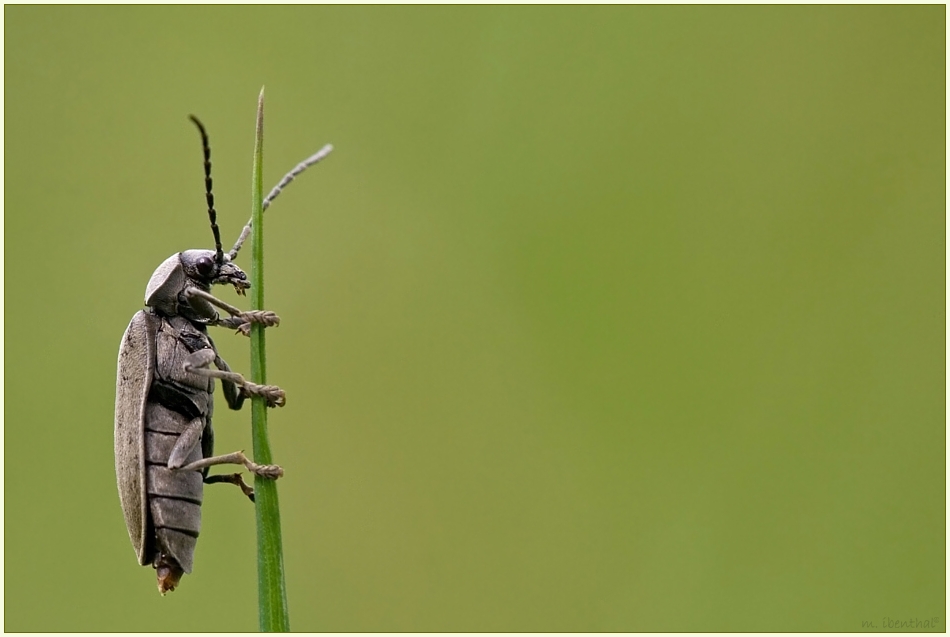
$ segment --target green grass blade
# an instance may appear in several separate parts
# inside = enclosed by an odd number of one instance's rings
[[[289,632],[289,620],[283,564],[281,529],[276,481],[255,477],[259,595],[259,623],[261,632]],[[262,87],[258,104],[252,174],[252,252],[250,300],[252,309],[259,310],[264,309],[263,199],[262,163],[263,159],[263,114],[264,92]],[[267,432],[267,414],[264,398],[254,397],[252,401],[252,433],[254,461],[260,464],[273,464]],[[266,384],[265,331],[261,325],[251,324],[251,375],[253,383]]]

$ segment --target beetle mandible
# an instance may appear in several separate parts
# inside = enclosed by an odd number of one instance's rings
[[[206,202],[215,244],[215,250],[187,250],[173,255],[156,268],[146,287],[145,308],[134,315],[120,343],[116,389],[115,440],[116,473],[120,499],[131,541],[140,565],[152,565],[156,570],[158,589],[163,594],[176,588],[183,574],[192,572],[195,545],[200,529],[204,483],[227,482],[237,485],[253,501],[253,489],[245,483],[240,473],[210,476],[207,469],[217,464],[240,464],[256,475],[274,480],[284,474],[280,466],[255,464],[240,451],[214,457],[212,420],[214,379],[219,379],[229,408],[239,410],[247,396],[262,396],[270,408],[285,404],[285,393],[277,386],[253,384],[228,368],[207,332],[207,326],[226,326],[248,336],[252,322],[266,327],[279,325],[278,315],[268,311],[241,311],[210,294],[212,284],[230,284],[240,296],[251,286],[244,272],[233,263],[250,230],[250,220],[230,252],[223,252],[213,199],[209,141],[204,127],[196,117],[190,117],[201,133],[204,158]],[[264,200],[264,209],[295,176],[330,153],[329,144],[289,172]],[[221,319],[214,307],[225,310],[230,317]]]

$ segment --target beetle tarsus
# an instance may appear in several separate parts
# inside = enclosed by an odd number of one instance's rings
[[[244,322],[237,326],[237,332],[245,336],[250,336],[251,325],[256,323],[266,327],[275,327],[280,325],[280,317],[272,311],[264,310],[251,310],[242,313],[239,317],[233,317],[242,319]]]
[[[257,465],[254,463],[250,463],[251,466],[247,465],[249,470],[253,473],[263,478],[276,480],[284,475],[283,469],[277,465]]]
[[[252,324],[259,324],[265,327],[277,327],[280,323],[280,317],[275,313],[268,310],[250,310],[225,319],[214,319],[207,324],[211,325],[235,329],[237,334],[249,337]]]
[[[268,407],[283,407],[286,403],[286,396],[284,391],[277,386],[271,385],[259,385],[245,381],[242,390],[248,398],[257,396],[264,398]]]

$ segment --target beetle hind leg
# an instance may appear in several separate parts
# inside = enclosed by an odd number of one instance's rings
[[[247,458],[241,450],[230,454],[201,459],[179,468],[183,471],[203,469],[206,467],[223,464],[239,464],[245,466],[246,469],[258,476],[269,479],[276,479],[282,477],[284,473],[283,469],[277,465],[262,465],[255,463]]]
[[[221,483],[229,483],[239,487],[245,495],[253,502],[255,501],[254,489],[246,483],[240,473],[224,474],[206,476],[204,479],[204,484]]]

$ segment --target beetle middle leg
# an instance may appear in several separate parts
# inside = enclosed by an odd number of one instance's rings
[[[272,407],[283,406],[286,402],[285,392],[277,386],[271,385],[259,385],[246,380],[242,375],[231,371],[213,349],[202,349],[188,355],[184,363],[184,371],[222,380],[222,384],[229,383],[240,388],[244,396],[258,396],[264,398],[268,406]],[[244,398],[233,396],[235,392],[229,391],[225,385],[225,394],[229,404],[234,409],[239,409]],[[209,365],[213,362],[220,369],[209,369]]]

